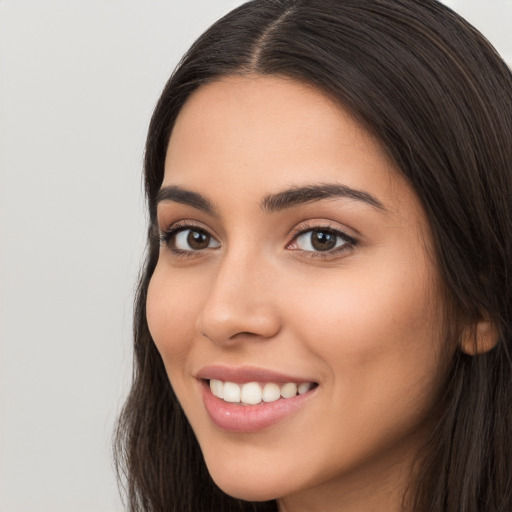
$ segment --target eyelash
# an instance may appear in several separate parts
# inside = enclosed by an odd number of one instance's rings
[[[297,241],[299,237],[309,232],[318,232],[327,233],[341,239],[344,243],[339,247],[324,251],[302,251],[309,257],[328,259],[346,251],[352,250],[358,244],[358,240],[348,235],[340,229],[327,225],[312,224],[309,222],[302,222],[292,233],[292,241],[286,246],[288,247]],[[291,249],[294,250],[301,250],[299,249]]]
[[[196,224],[183,221],[174,224],[169,228],[164,230],[160,230],[160,244],[168,247],[174,256],[179,257],[194,257],[203,252],[200,250],[195,251],[193,250],[187,250],[177,249],[173,244],[177,235],[181,232],[188,230],[194,231],[205,234],[214,238],[206,229],[200,227]]]
[[[326,259],[332,257],[348,250],[352,250],[358,243],[356,239],[348,235],[344,232],[336,228],[326,225],[311,224],[306,221],[297,227],[292,234],[292,241],[286,246],[288,247],[296,242],[304,234],[315,231],[331,234],[345,242],[339,247],[323,251],[309,251],[298,249],[290,249],[296,251],[301,251],[309,257],[321,258]],[[193,223],[183,221],[173,225],[170,228],[160,231],[160,244],[168,247],[174,256],[179,257],[195,257],[203,253],[206,249],[193,250],[193,249],[188,250],[178,249],[173,246],[176,236],[181,232],[189,230],[205,234],[216,240],[207,230]]]

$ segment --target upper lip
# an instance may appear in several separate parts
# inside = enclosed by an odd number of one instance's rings
[[[284,373],[268,369],[250,366],[242,366],[236,367],[220,365],[210,365],[202,368],[196,373],[196,378],[206,380],[216,379],[226,382],[242,383],[253,382],[292,383],[314,382],[313,380],[306,378],[288,375]]]

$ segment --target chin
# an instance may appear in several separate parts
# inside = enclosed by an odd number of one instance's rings
[[[212,467],[208,466],[208,469],[213,480],[220,489],[231,497],[247,501],[267,501],[274,500],[289,493],[290,489],[286,488],[290,483],[290,477],[285,475],[286,485],[282,485],[281,479],[278,475],[274,475],[264,470],[257,473],[248,471],[243,469],[231,470],[225,467],[220,467],[219,462]]]
[[[241,500],[253,502],[259,502],[276,500],[278,497],[276,494],[269,491],[267,489],[257,488],[252,484],[247,484],[247,486],[241,485],[234,485],[222,486],[217,484],[222,491],[230,496]]]

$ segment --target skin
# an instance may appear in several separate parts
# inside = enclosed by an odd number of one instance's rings
[[[438,273],[429,256],[432,244],[428,224],[417,197],[374,138],[344,110],[320,92],[304,84],[277,77],[227,77],[197,89],[179,114],[167,151],[163,187],[178,186],[204,195],[217,209],[216,215],[168,199],[158,204],[158,223],[163,231],[182,221],[198,226],[212,236],[210,248],[176,254],[171,243],[161,245],[159,260],[148,290],[147,309],[148,324],[178,398],[196,434],[213,480],[227,493],[246,500],[278,499],[282,511],[399,512],[414,457],[430,431],[447,374],[447,358],[442,333]],[[301,377],[319,384],[313,395],[298,411],[272,427],[253,433],[232,433],[215,426],[206,412],[196,374],[205,364],[251,365]],[[323,199],[272,212],[260,208],[264,196],[294,187],[320,184],[341,184],[372,195],[383,205],[381,209],[364,201],[343,197]],[[310,226],[340,230],[358,241],[336,253],[313,253],[296,230]]]

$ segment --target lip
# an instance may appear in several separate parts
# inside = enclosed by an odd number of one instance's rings
[[[253,367],[241,367],[237,368],[222,366],[209,366],[200,370],[196,376],[200,384],[204,406],[212,422],[218,427],[223,430],[235,433],[252,433],[267,429],[289,418],[305,406],[310,399],[316,395],[318,386],[301,395],[286,399],[280,399],[276,401],[247,406],[235,403],[229,403],[213,395],[207,380],[214,379],[242,384],[248,382],[271,382],[279,384],[290,382],[299,383],[315,381],[287,375],[269,370]]]
[[[241,384],[249,382],[272,382],[278,384],[293,382],[298,384],[306,382],[315,382],[315,380],[301,377],[293,376],[267,369],[250,366],[233,367],[221,365],[211,365],[202,368],[197,373],[195,377],[201,380],[206,380],[217,379],[226,382],[232,382]]]

